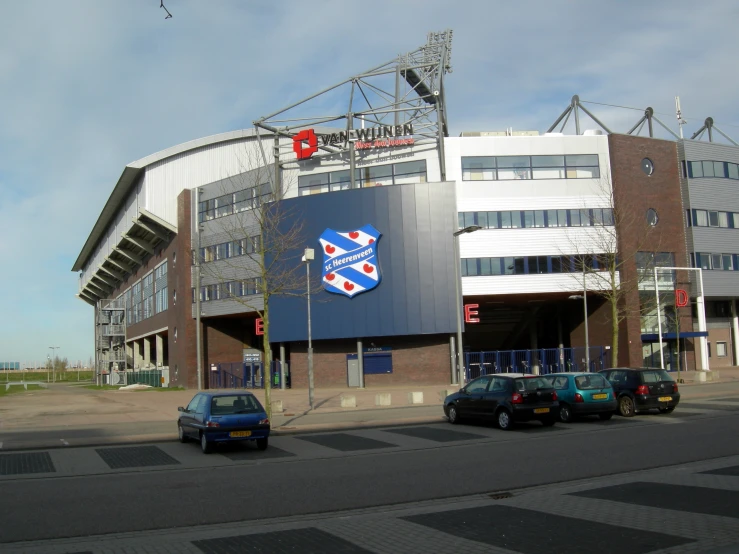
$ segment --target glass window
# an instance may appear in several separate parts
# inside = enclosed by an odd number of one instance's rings
[[[613,209],[609,208],[606,208],[602,210],[603,216],[603,225],[607,225],[609,226],[614,225],[614,222]]]
[[[726,177],[726,173],[724,167],[724,162],[713,162],[714,168],[714,173],[715,177],[719,177],[724,178]]]
[[[734,213],[732,214],[733,218],[733,226],[735,229],[739,229],[739,213]]]
[[[426,160],[421,160],[419,161],[412,161],[394,164],[393,166],[394,180],[394,184],[421,183],[426,182]]]
[[[733,264],[733,256],[730,254],[723,254],[722,257],[722,266],[723,270],[732,270],[734,269]]]
[[[581,226],[580,215],[580,210],[568,210],[569,214],[570,224],[570,226],[575,227],[579,227]]]
[[[495,157],[462,157],[462,180],[496,180]]]
[[[480,275],[487,276],[491,275],[491,258],[480,258]]]
[[[487,216],[488,212],[478,212],[476,213],[477,217],[477,225],[478,225],[484,228],[489,228],[488,224],[488,220]]]
[[[531,274],[537,274],[539,273],[538,268],[538,257],[534,256],[530,256],[527,258],[528,262],[528,273]],[[545,264],[545,268],[546,270],[546,266]]]
[[[563,272],[562,263],[562,258],[559,256],[552,256],[551,261],[552,273],[561,273]]]
[[[554,156],[532,156],[531,159],[533,167],[564,167],[565,165],[564,156],[556,155]]]
[[[530,228],[535,227],[534,222],[534,211],[530,210],[527,210],[523,212],[523,227],[528,228]]]
[[[463,271],[463,275],[471,276],[475,276],[479,275],[478,263],[478,259],[474,258],[470,258],[468,259],[463,259],[462,262]]]
[[[489,384],[492,378],[491,376],[484,376],[472,381],[464,388],[467,393],[475,393],[486,392]]]
[[[739,165],[731,163],[729,163],[728,166],[728,177],[732,179],[739,179]]]
[[[716,353],[717,357],[726,357],[727,355],[727,342],[717,342],[716,345]]]
[[[694,178],[698,178],[703,177],[702,163],[698,161],[690,161],[689,164],[689,169],[691,174],[690,176]]]
[[[584,226],[591,226],[590,210],[588,209],[581,209],[580,212],[580,217],[581,225]]]
[[[488,227],[492,229],[501,227],[500,226],[498,212],[487,212],[487,215]]]
[[[722,258],[721,254],[711,254],[711,269],[719,270],[722,269]]]
[[[565,157],[565,161],[568,168],[570,167],[587,166],[599,166],[598,154],[593,154],[591,155],[568,155]]]
[[[695,210],[695,215],[693,224],[696,226],[701,226],[705,227],[708,226],[708,212],[705,210]]]
[[[501,228],[511,228],[518,227],[521,225],[514,225],[513,214],[515,214],[520,224],[520,216],[519,212],[503,211],[505,212],[500,212],[501,222]]]
[[[610,386],[602,376],[596,373],[595,374],[579,376],[575,378],[575,384],[578,389],[584,390],[597,389],[610,388]]]
[[[511,275],[515,274],[515,270],[514,259],[513,257],[504,257],[503,260],[503,269],[505,275]]]
[[[718,227],[719,225],[718,211],[709,211],[708,214],[708,218],[709,226],[714,227]]]
[[[706,269],[711,269],[711,259],[710,254],[706,253],[696,253],[696,261],[699,266],[703,269],[708,270]]]
[[[547,210],[547,223],[548,227],[556,227],[560,226],[558,218],[558,210]],[[564,224],[566,225],[566,218]]]
[[[524,257],[515,257],[514,260],[515,274],[519,274],[520,275],[525,274],[525,268]]]
[[[532,173],[533,179],[564,179],[566,175],[565,168],[563,167],[534,167]]]
[[[726,212],[719,212],[718,215],[718,221],[719,227],[726,228],[730,227],[729,226],[729,216],[730,214]]]
[[[368,187],[389,185],[393,185],[392,169],[392,165],[386,165],[382,166],[372,166],[361,168],[361,175],[362,187]]]
[[[477,224],[475,222],[475,213],[473,212],[465,212],[464,215],[464,219],[462,228],[463,228]]]
[[[704,161],[703,163],[702,161],[703,169],[703,176],[706,177],[714,177],[715,175],[714,170],[714,166],[713,162],[709,161]]]
[[[531,179],[530,156],[506,156],[504,157],[497,157],[498,173],[498,180]]]
[[[566,178],[599,178],[600,174],[598,162],[598,155],[569,155],[565,157],[566,166]]]

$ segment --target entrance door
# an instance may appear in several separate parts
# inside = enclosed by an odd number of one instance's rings
[[[347,382],[349,387],[360,387],[360,381],[359,362],[355,354],[352,359],[348,357],[347,360]]]

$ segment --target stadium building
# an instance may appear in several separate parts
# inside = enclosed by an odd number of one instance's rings
[[[254,128],[202,138],[151,155],[125,167],[72,269],[79,274],[79,297],[95,308],[96,369],[101,374],[152,369],[162,371],[165,384],[189,387],[249,386],[261,383],[266,345],[275,360],[272,378],[282,385],[307,386],[310,339],[316,386],[374,386],[458,382],[458,363],[468,378],[490,371],[549,371],[663,363],[668,368],[699,369],[737,363],[737,301],[739,289],[739,205],[732,190],[738,179],[739,147],[694,140],[654,138],[652,112],[645,112],[651,136],[611,133],[576,98],[548,132],[468,132],[448,137],[445,76],[451,69],[451,31],[430,34],[425,46],[332,87],[325,93],[349,100],[345,110],[334,117],[312,117],[317,94],[254,122]],[[555,132],[557,125],[574,114],[576,133]],[[579,112],[592,116],[598,129],[580,129]],[[612,322],[616,317],[619,331],[617,360],[613,355]],[[692,265],[706,271],[679,271]]]

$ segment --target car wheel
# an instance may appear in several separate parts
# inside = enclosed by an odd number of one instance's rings
[[[611,419],[613,415],[613,413],[611,412],[607,412],[605,413],[600,413],[599,416],[600,419],[606,421]]]
[[[201,447],[203,453],[208,454],[212,451],[212,446],[211,442],[208,441],[206,436],[203,432],[200,439]]]
[[[512,426],[513,422],[511,415],[507,410],[501,409],[497,414],[496,420],[498,427],[502,430],[510,430]]]
[[[618,409],[621,416],[626,417],[633,417],[635,413],[634,406],[634,401],[630,397],[626,396],[622,396],[618,402]]]
[[[660,407],[659,410],[660,413],[670,413],[674,411],[674,407]]]
[[[541,420],[542,425],[546,427],[550,427],[555,425],[556,421],[557,420],[553,417],[545,419]]]
[[[259,450],[266,450],[268,447],[268,437],[264,437],[266,438],[260,438],[256,440],[256,445]]]
[[[461,419],[459,416],[457,408],[454,404],[448,405],[448,419],[450,423],[455,424],[459,424]]]
[[[560,403],[560,420],[563,422],[568,423],[573,420],[573,416],[571,408],[567,403]]]
[[[178,436],[179,442],[184,443],[188,442],[188,438],[185,434],[181,424],[178,424]]]

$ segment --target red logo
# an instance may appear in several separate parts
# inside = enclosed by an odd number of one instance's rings
[[[477,310],[480,306],[477,304],[464,304],[465,323],[479,323],[481,320],[477,317],[473,317],[479,315],[479,313]]]
[[[255,335],[264,335],[264,322],[262,318],[257,318],[255,321]]]
[[[315,153],[318,151],[318,139],[313,129],[306,129],[296,134],[293,138],[293,149],[298,160],[308,159]]]
[[[675,303],[677,307],[684,307],[688,306],[689,302],[689,297],[686,291],[682,289],[675,289]]]

